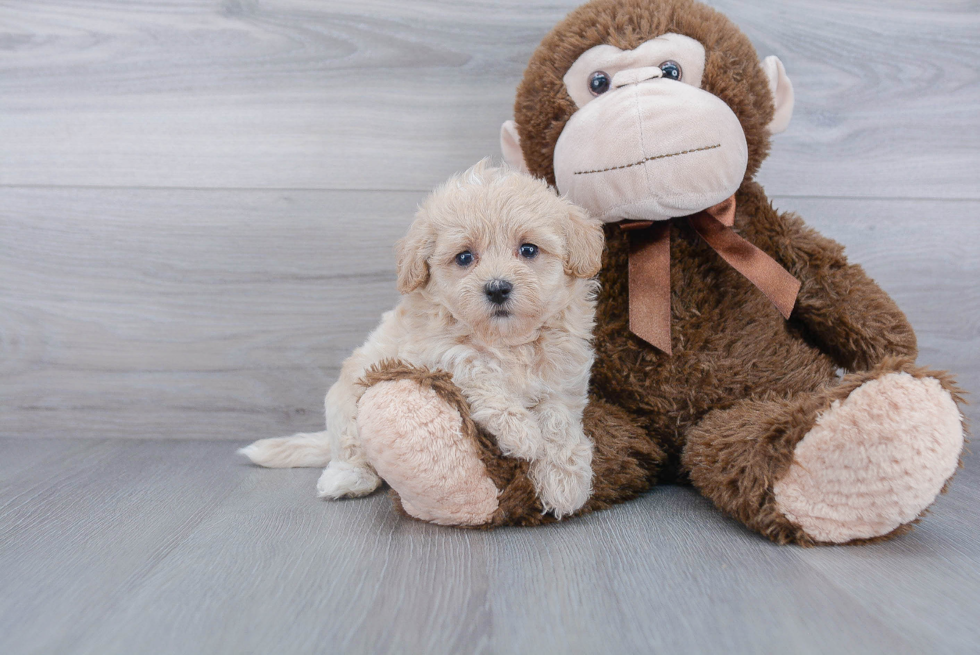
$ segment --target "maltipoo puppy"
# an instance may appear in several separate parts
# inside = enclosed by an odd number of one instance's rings
[[[530,474],[545,509],[561,517],[579,510],[591,495],[593,445],[581,425],[593,355],[591,344],[597,284],[593,278],[600,268],[603,237],[600,222],[589,219],[582,209],[557,196],[544,182],[511,170],[491,166],[485,160],[442,185],[423,202],[405,238],[397,246],[397,285],[403,296],[395,309],[383,315],[380,325],[344,363],[338,380],[325,396],[327,431],[257,441],[239,452],[266,467],[327,466],[316,487],[323,498],[367,495],[382,483],[359,444],[357,424],[358,400],[365,390],[358,382],[371,366],[396,358],[417,366],[447,371],[468,401],[473,419],[495,437],[503,453],[530,461]]]

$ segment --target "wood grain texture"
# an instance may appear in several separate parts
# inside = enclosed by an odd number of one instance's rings
[[[0,185],[23,185],[426,190],[450,173],[498,151],[498,126],[511,115],[514,91],[530,54],[541,38],[578,0],[516,2],[370,0],[356,3],[289,0],[262,3],[249,0],[159,2],[34,0],[0,5]],[[732,18],[753,40],[761,54],[782,57],[797,89],[796,115],[788,133],[778,138],[761,180],[781,194],[877,197],[980,198],[980,87],[976,63],[980,58],[980,15],[974,2],[955,0],[921,3],[894,0],[750,2],[719,0],[711,3]]]
[[[0,189],[0,431],[7,436],[250,439],[322,428],[322,399],[343,361],[396,301],[392,250],[422,195],[414,192],[383,192]],[[954,370],[967,390],[980,390],[980,253],[980,202],[775,198],[776,207],[801,212],[817,228],[848,246],[848,252],[905,308],[919,335],[922,364]]]
[[[11,467],[0,457],[0,478],[11,483],[0,490],[0,653],[257,653],[368,652],[372,653],[763,652],[823,653],[970,652],[980,637],[974,611],[980,599],[980,524],[975,520],[980,484],[976,471],[962,472],[945,499],[915,532],[892,542],[861,548],[802,549],[774,546],[722,516],[690,488],[663,487],[615,509],[556,526],[483,532],[441,528],[398,517],[383,494],[355,501],[329,502],[312,497],[317,470],[264,470],[237,460],[228,442],[0,439],[0,452],[38,451],[36,465]],[[60,461],[47,458],[54,443],[66,452]]]
[[[43,190],[1,190],[0,198],[0,342],[5,357],[0,358],[0,434],[72,434],[90,436],[242,438],[322,425],[322,397],[344,360],[396,301],[392,246],[405,229],[422,194],[404,193]]]
[[[0,614],[4,623],[0,638],[0,651],[7,653],[34,652],[67,652],[75,647],[79,627],[98,621],[138,580],[160,563],[214,504],[242,482],[232,476],[220,474],[231,466],[227,459],[185,461],[181,458],[166,459],[164,453],[174,450],[164,442],[112,442],[85,440],[86,448],[73,454],[74,444],[68,444],[60,460],[38,465],[9,477],[0,498]],[[60,621],[63,631],[51,631],[51,621]]]

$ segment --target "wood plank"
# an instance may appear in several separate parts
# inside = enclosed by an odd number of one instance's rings
[[[871,547],[810,549],[775,546],[721,515],[691,489],[667,486],[606,512],[543,528],[464,531],[420,523],[395,515],[385,495],[336,503],[313,497],[316,470],[267,470],[245,464],[228,442],[122,441],[91,442],[98,452],[38,467],[18,478],[22,501],[13,507],[9,488],[0,495],[0,620],[0,652],[126,653],[251,652],[798,652],[803,653],[950,652],[977,642],[980,628],[968,615],[979,601],[976,569],[980,563],[980,476],[975,466],[964,472],[926,520],[911,535]],[[11,442],[0,438],[0,452],[14,445],[73,447],[69,440]]]
[[[365,500],[330,502],[313,497],[317,470],[272,472],[240,463],[238,478],[244,482],[238,492],[109,612],[78,642],[80,650],[93,653],[166,652],[470,652],[471,645],[485,642],[490,623],[479,619],[480,587],[485,588],[487,572],[481,561],[481,545],[488,537],[482,533],[438,528],[398,517],[382,493]],[[236,457],[228,443],[225,457]]]
[[[0,497],[13,492],[13,489],[20,485],[19,474],[39,466],[47,466],[65,459],[79,456],[94,447],[97,441],[79,439],[68,442],[51,439],[5,439],[3,443],[2,457],[0,457]]]
[[[0,192],[0,346],[4,351],[0,363],[0,434],[239,439],[322,427],[322,398],[342,362],[396,301],[392,245],[406,229],[421,193],[267,192],[176,192],[8,189]]]
[[[494,652],[874,652],[876,638],[900,650],[912,646],[857,603],[835,591],[791,549],[774,547],[720,514],[690,488],[660,487],[635,502],[547,531],[511,530],[507,540],[500,542],[499,566],[493,574],[496,611],[506,616],[523,612],[532,616],[495,634]]]
[[[94,3],[40,1],[0,6],[0,184],[225,188],[399,189],[424,190],[484,156],[498,153],[498,125],[512,114],[513,93],[537,41],[579,0],[490,3],[467,1],[405,2],[390,0],[351,3],[298,0],[264,3],[238,2],[129,3],[122,0]],[[966,0],[919,3],[872,0],[853,2],[794,0],[780,3],[713,1],[752,37],[761,55],[781,56],[797,88],[797,113],[788,133],[779,137],[760,179],[780,194],[879,197],[980,198],[980,89],[974,67],[980,56],[980,16]]]
[[[875,615],[886,627],[914,643],[923,644],[924,651],[933,650],[936,645],[926,645],[937,635],[942,635],[943,650],[947,652],[969,652],[975,649],[979,632],[975,618],[980,600],[980,570],[977,565],[980,553],[977,531],[980,520],[976,509],[980,503],[980,470],[972,459],[968,458],[966,470],[959,473],[952,483],[952,492],[939,498],[922,524],[911,534],[892,543],[856,548],[852,558],[835,556],[834,549],[817,549],[806,554],[807,564],[819,572],[842,592]]]
[[[0,496],[0,653],[77,652],[76,637],[100,622],[101,618],[133,584],[159,563],[212,508],[242,482],[227,470],[237,466],[225,444],[154,441],[85,441],[94,446],[79,455],[73,454],[74,445],[58,440],[65,453],[59,462],[39,465],[18,475],[16,484],[3,487]],[[4,439],[1,449],[12,442]]]
[[[411,192],[181,191],[174,190],[4,189],[0,191],[0,317],[0,435],[82,437],[249,439],[322,428],[322,398],[342,361],[396,301],[392,245],[403,232],[422,194]],[[955,371],[968,391],[980,390],[980,264],[979,202],[952,202],[776,198],[777,207],[799,210],[814,225],[847,245],[851,254],[903,306],[919,333],[922,363]],[[968,416],[980,417],[971,405]]]

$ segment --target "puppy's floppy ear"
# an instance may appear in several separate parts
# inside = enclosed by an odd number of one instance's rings
[[[407,294],[425,285],[429,278],[429,268],[428,259],[433,254],[435,238],[427,218],[421,212],[412,223],[406,236],[398,241],[396,245],[397,288],[400,293]]]
[[[581,278],[589,278],[595,276],[600,271],[604,239],[601,222],[590,218],[585,210],[577,206],[569,204],[569,210],[567,219],[564,224],[566,246],[565,269],[568,274]]]

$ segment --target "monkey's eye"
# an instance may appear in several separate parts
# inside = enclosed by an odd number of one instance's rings
[[[532,259],[537,256],[539,250],[538,246],[528,243],[520,245],[519,252],[521,256],[527,259]]]
[[[682,76],[682,70],[680,66],[677,62],[670,60],[662,63],[659,67],[663,74],[663,78],[678,81],[680,81]]]
[[[611,83],[611,79],[608,74],[603,71],[594,71],[589,78],[589,88],[592,95],[597,96],[602,94],[609,90]]]
[[[469,251],[464,251],[456,255],[455,260],[456,264],[464,268],[470,265],[474,260],[473,254]]]

